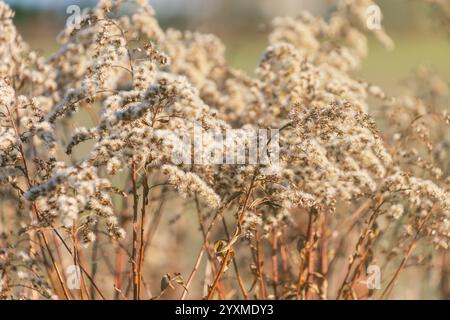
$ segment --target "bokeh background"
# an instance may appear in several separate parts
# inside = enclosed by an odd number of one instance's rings
[[[230,64],[252,73],[266,44],[266,37],[271,19],[279,15],[294,15],[303,10],[307,10],[315,14],[324,16],[328,15],[337,3],[332,0],[164,0],[150,0],[157,13],[158,18],[162,26],[194,30],[215,34],[223,40],[227,48],[227,57]],[[371,41],[369,57],[364,64],[361,75],[364,79],[383,85],[388,91],[395,90],[410,73],[420,65],[424,65],[436,71],[445,79],[450,80],[450,41],[435,19],[431,17],[431,8],[422,1],[408,0],[383,0],[377,1],[383,12],[383,24],[396,43],[396,50],[388,51],[375,41]],[[83,7],[94,5],[96,0],[6,0],[16,11],[16,23],[23,36],[33,47],[48,55],[58,48],[54,38],[65,23],[67,6],[73,4]]]

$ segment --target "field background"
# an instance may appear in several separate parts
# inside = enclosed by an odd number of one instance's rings
[[[227,47],[227,59],[231,65],[252,73],[265,46],[270,20],[276,15],[294,15],[305,9],[319,15],[326,16],[333,7],[333,0],[214,0],[150,0],[151,4],[155,7],[159,21],[165,27],[194,30],[215,34],[221,38]],[[430,7],[413,0],[382,0],[377,2],[380,6],[384,15],[383,24],[396,43],[395,51],[388,51],[375,41],[371,41],[369,55],[364,64],[361,74],[363,78],[380,84],[391,90],[398,86],[404,78],[419,65],[425,65],[437,71],[446,79],[450,79],[450,42],[437,23],[430,17]],[[65,8],[71,4],[77,4],[82,7],[94,5],[95,1],[57,0],[7,0],[16,10],[16,23],[23,36],[33,47],[48,55],[56,50],[55,37],[66,21]]]

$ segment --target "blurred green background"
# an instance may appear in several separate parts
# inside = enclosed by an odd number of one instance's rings
[[[266,45],[266,37],[269,30],[268,25],[273,17],[279,15],[294,15],[303,10],[308,10],[315,14],[327,16],[336,4],[333,0],[163,0],[150,0],[156,11],[162,27],[172,27],[183,29],[197,30],[218,35],[227,46],[227,58],[230,64],[252,73]],[[432,15],[433,8],[419,0],[383,0],[377,1],[384,15],[383,24],[394,40],[396,48],[389,52],[371,38],[370,45],[370,54],[363,67],[361,77],[369,81],[383,85],[388,92],[395,90],[404,78],[420,65],[424,65],[438,72],[444,78],[450,81],[450,40]],[[65,11],[68,5],[75,4],[85,7],[94,5],[96,1],[84,0],[8,0],[17,12],[15,21],[24,38],[36,49],[48,55],[55,51],[57,47],[55,37],[63,26],[67,15]]]

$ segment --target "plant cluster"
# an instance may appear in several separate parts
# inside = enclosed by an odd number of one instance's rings
[[[431,269],[442,280],[437,292],[442,298],[450,298],[448,253],[450,242],[450,142],[449,85],[426,69],[418,69],[402,95],[391,98],[380,87],[358,78],[358,71],[368,52],[368,32],[390,49],[394,44],[383,29],[366,30],[366,8],[374,3],[369,0],[342,0],[328,20],[307,14],[274,19],[267,44],[253,76],[226,64],[224,44],[213,35],[161,29],[147,1],[100,0],[95,8],[84,10],[79,25],[67,26],[58,37],[61,48],[47,59],[29,48],[13,25],[14,12],[0,1],[0,297],[7,299],[147,299],[170,298],[347,299],[390,298],[404,269],[411,268],[423,279]],[[245,131],[278,129],[279,160],[268,154],[269,162],[256,164],[178,164],[172,158],[182,136],[191,136],[197,123],[204,129],[222,133],[233,128]],[[165,240],[169,235],[158,233],[159,222],[175,207],[197,223],[202,241],[188,271],[153,263],[172,250]],[[171,245],[187,249],[197,244],[188,237]],[[201,143],[206,149],[216,142],[204,135]],[[226,151],[235,150],[240,141],[227,141]],[[75,280],[66,271],[68,266],[75,266]],[[380,288],[376,282],[376,269],[381,272]],[[447,9],[445,1],[431,1]]]

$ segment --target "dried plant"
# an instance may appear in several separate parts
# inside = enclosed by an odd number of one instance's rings
[[[380,87],[357,78],[357,73],[368,52],[368,32],[390,49],[394,44],[383,29],[366,30],[366,8],[374,3],[369,0],[344,0],[327,20],[307,14],[273,20],[268,46],[260,59],[254,77],[228,66],[224,57],[225,46],[213,35],[161,29],[147,1],[100,0],[95,8],[84,10],[80,25],[68,26],[59,34],[60,50],[47,59],[41,56],[25,43],[12,23],[13,11],[0,1],[0,187],[1,191],[0,252],[0,297],[7,299],[163,299],[170,298],[345,299],[390,298],[406,268],[422,280],[431,271],[442,281],[436,291],[440,298],[449,298],[450,192],[449,85],[426,69],[418,69],[401,96],[389,97]],[[233,129],[239,134],[224,143],[223,152],[235,154],[241,146],[249,147],[248,132],[278,130],[277,135],[258,143],[264,149],[256,163],[217,163],[208,161],[218,141],[209,134],[191,144],[208,152],[188,155],[181,164],[174,156],[186,137],[192,137],[197,127],[221,135]],[[177,217],[168,221],[167,214],[182,211],[193,223],[179,227],[189,236],[182,238],[158,231],[159,223],[177,224]],[[199,250],[189,260],[190,270],[183,268],[171,245],[187,250],[197,245],[195,223],[202,239]],[[277,157],[266,147],[277,140]],[[446,6],[445,1],[435,1],[436,5]]]

